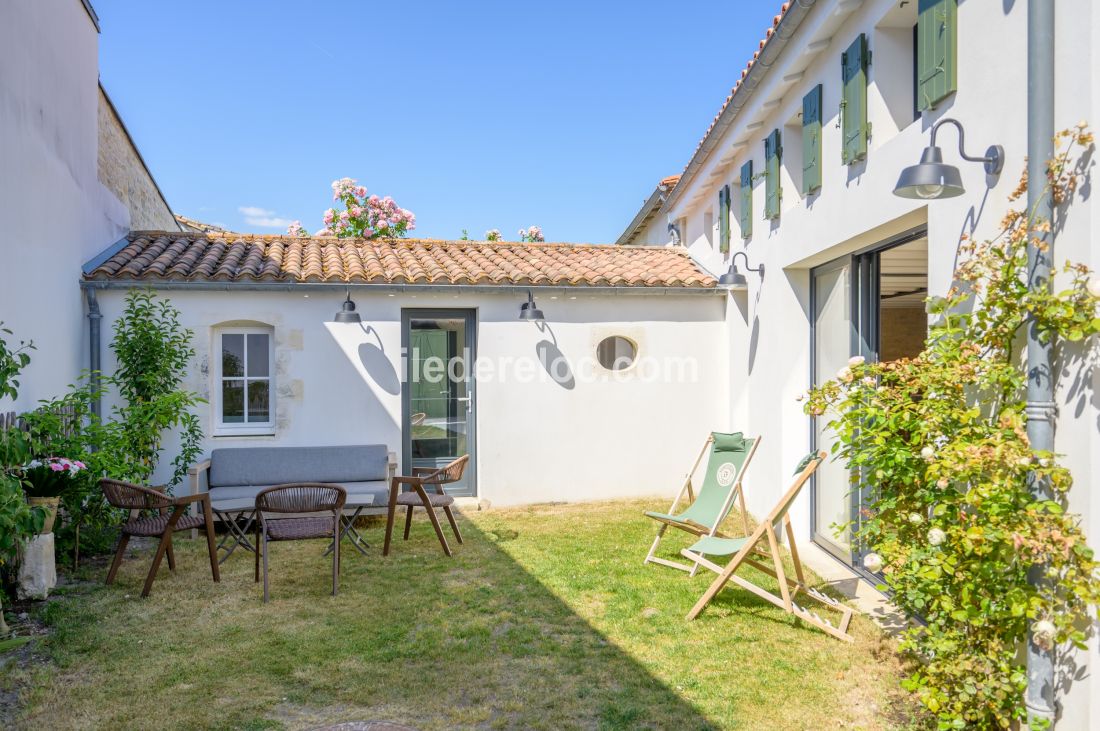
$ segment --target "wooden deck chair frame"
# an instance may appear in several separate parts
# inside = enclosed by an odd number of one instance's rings
[[[694,577],[699,569],[699,563],[685,564],[658,557],[655,553],[666,531],[670,526],[698,536],[725,536],[717,530],[731,509],[733,501],[737,499],[743,525],[744,535],[749,535],[749,529],[742,480],[763,437],[752,437],[753,443],[745,459],[715,523],[709,526],[693,522],[670,521],[662,520],[656,536],[643,563],[655,563],[687,572]],[[669,515],[674,515],[678,505],[686,493],[688,505],[695,500],[692,479],[702,461],[708,454],[715,438],[712,432],[708,437],[687,475],[684,483],[668,511]]]
[[[709,560],[700,552],[687,549],[680,551],[685,557],[719,574],[686,616],[688,620],[694,620],[730,580],[750,592],[834,637],[849,642],[854,640],[847,630],[854,610],[806,585],[788,509],[805,483],[827,456],[825,452],[819,452],[798,474],[792,486],[768,515],[742,544],[729,563],[723,567]],[[779,597],[736,574],[745,563],[777,580],[780,592]],[[841,612],[839,624],[835,625],[794,601],[800,591],[809,599]],[[781,559],[778,530],[785,530],[796,579],[792,580],[786,574]],[[771,566],[760,562],[770,558]],[[766,541],[766,548],[761,544]]]

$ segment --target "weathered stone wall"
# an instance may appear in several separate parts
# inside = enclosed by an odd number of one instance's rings
[[[98,176],[100,181],[117,196],[131,213],[131,230],[180,230],[177,222],[124,127],[118,115],[101,87],[99,91],[98,112]]]

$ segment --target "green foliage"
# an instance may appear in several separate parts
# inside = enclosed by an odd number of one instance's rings
[[[131,474],[134,479],[145,481],[154,473],[161,455],[163,434],[168,428],[179,431],[179,452],[173,460],[173,472],[168,484],[169,490],[180,481],[201,453],[202,429],[192,409],[201,400],[198,395],[180,388],[194,354],[191,344],[193,333],[179,324],[179,312],[166,300],[158,299],[152,292],[134,290],[127,295],[123,316],[115,324],[112,345],[119,367],[110,381],[126,404],[116,408],[113,417],[124,424],[122,437],[124,449],[120,454],[131,460]]]
[[[25,435],[14,429],[0,430],[0,565],[11,560],[22,540],[33,535],[41,529],[46,513],[40,508],[29,508],[24,496],[23,481],[19,470],[29,459],[31,454],[29,442]],[[0,397],[17,398],[19,385],[18,377],[30,361],[28,350],[33,349],[33,344],[21,342],[15,349],[10,348],[4,336],[13,334],[10,330],[0,327]]]
[[[60,556],[76,550],[95,554],[109,549],[117,535],[120,513],[108,505],[97,485],[101,476],[144,484],[150,481],[162,456],[164,432],[173,430],[179,433],[179,450],[172,462],[173,472],[168,488],[178,483],[201,454],[202,429],[192,407],[201,401],[197,395],[180,388],[194,354],[191,344],[192,332],[179,326],[178,313],[167,300],[158,300],[152,292],[136,291],[127,296],[125,312],[116,323],[112,345],[119,366],[114,376],[101,376],[97,391],[87,374],[63,396],[40,402],[39,408],[21,416],[29,434],[32,456],[62,456],[86,463],[87,469],[76,475],[60,498],[65,518],[54,530]],[[123,399],[106,418],[96,417],[91,406],[112,389]]]
[[[38,532],[42,527],[45,516],[44,509],[29,507],[24,495],[22,478],[18,470],[30,457],[29,441],[16,429],[0,430],[0,566],[11,561],[22,541]]]
[[[899,607],[925,620],[927,626],[908,630],[902,644],[924,661],[905,684],[938,719],[940,728],[1006,728],[1026,716],[1023,698],[1026,680],[1021,651],[1030,630],[1035,643],[1048,649],[1061,642],[1083,647],[1090,609],[1100,598],[1098,566],[1075,517],[1064,511],[1064,499],[1073,479],[1056,454],[1032,450],[1025,429],[1026,373],[1020,363],[1019,340],[1024,327],[1032,327],[1062,355],[1055,374],[1072,366],[1065,342],[1080,342],[1100,331],[1095,282],[1085,266],[1068,264],[1062,268],[1059,292],[1029,290],[1026,277],[1029,216],[1014,210],[1004,218],[1002,234],[988,242],[963,241],[956,283],[945,298],[929,300],[929,310],[938,318],[919,357],[886,363],[865,363],[857,357],[835,379],[812,392],[806,410],[814,415],[831,414],[837,454],[870,486],[872,499],[860,523],[849,526],[860,543],[875,552],[867,563],[882,566],[885,583]],[[1090,148],[1093,137],[1081,127],[1058,135],[1067,145],[1050,164],[1050,183],[1056,202],[1071,203],[1082,169],[1071,164],[1071,151]],[[1029,488],[1032,480],[1043,480],[1058,499],[1038,500]],[[1027,580],[1030,568],[1040,566],[1047,580],[1038,587]],[[1023,182],[1012,200],[1027,189]]]
[[[28,351],[34,349],[33,343],[20,342],[18,346],[13,349],[9,346],[4,336],[13,334],[11,330],[3,327],[3,322],[0,322],[0,398],[9,397],[13,399],[17,398],[19,385],[18,376],[31,360]]]

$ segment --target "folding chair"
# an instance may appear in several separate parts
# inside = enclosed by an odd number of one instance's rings
[[[688,565],[657,557],[655,552],[666,530],[670,526],[698,536],[720,535],[718,528],[728,515],[733,506],[734,498],[738,497],[745,535],[749,533],[742,482],[743,476],[760,442],[760,437],[746,438],[740,433],[729,434],[713,432],[708,438],[687,476],[686,480],[667,513],[647,511],[645,515],[662,523],[643,563],[652,562],[689,572],[693,577],[699,568],[698,564]],[[693,492],[692,478],[704,456],[710,451],[706,472],[697,496]],[[691,504],[678,515],[675,511],[685,493]]]
[[[827,456],[824,451],[807,456],[799,466],[794,484],[752,534],[744,538],[703,537],[692,546],[680,552],[685,557],[719,574],[686,617],[690,620],[695,619],[720,590],[730,581],[839,639],[850,642],[854,640],[847,631],[852,614],[852,609],[806,585],[788,512],[791,505],[805,483]],[[777,596],[735,573],[746,564],[777,579],[781,596]],[[841,618],[837,626],[793,601],[800,591],[808,598],[840,612]],[[787,578],[781,559],[778,536],[782,530],[786,530],[790,552],[797,580]],[[728,556],[732,554],[733,558],[724,568],[706,559],[706,555]],[[771,566],[765,565],[756,559],[770,558]],[[766,539],[767,547],[760,545]]]

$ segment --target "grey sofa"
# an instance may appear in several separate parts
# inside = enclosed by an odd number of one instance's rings
[[[212,508],[220,513],[237,513],[254,504],[256,493],[272,485],[296,482],[315,482],[339,484],[348,491],[346,512],[352,512],[367,501],[362,498],[373,495],[372,512],[387,507],[390,482],[396,471],[396,456],[383,445],[350,445],[345,446],[295,447],[246,447],[213,449],[209,459],[194,466],[190,471],[192,495],[208,489]]]

